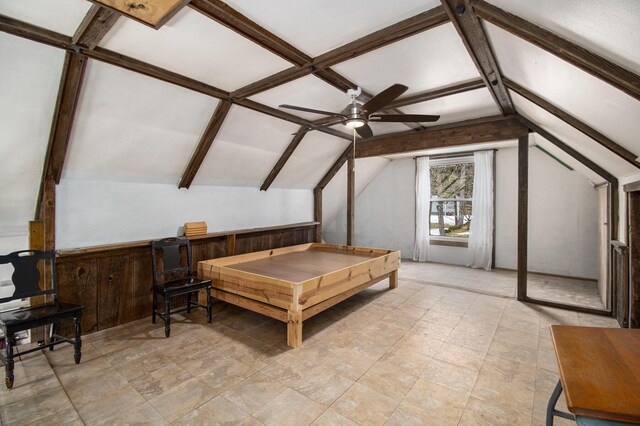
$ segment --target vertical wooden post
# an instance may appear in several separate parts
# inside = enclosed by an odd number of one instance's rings
[[[493,222],[492,241],[493,239],[492,249],[491,268],[494,269],[496,268],[496,228],[497,230],[496,221],[497,212],[496,191],[496,175],[497,165],[496,167],[497,159],[497,150],[493,150],[493,168],[492,172],[493,180],[493,217]]]
[[[227,256],[231,256],[235,255],[236,234],[228,234],[226,238],[226,246]]]
[[[314,198],[314,221],[318,222],[314,229],[313,241],[319,243],[323,242],[322,241],[322,188],[316,187],[313,192]]]
[[[354,244],[354,229],[355,207],[355,159],[353,153],[350,153],[348,157],[347,166],[347,245],[350,246]]]
[[[528,156],[529,152],[528,139],[528,135],[519,138],[518,143],[518,217],[517,240],[517,300],[525,300],[527,296],[527,264],[528,210]]]
[[[42,206],[43,212],[42,218],[44,223],[44,251],[51,251],[55,250],[55,193],[56,189],[55,178],[51,177],[47,177],[44,182],[43,202]]]

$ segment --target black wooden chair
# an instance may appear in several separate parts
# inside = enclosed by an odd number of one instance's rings
[[[51,351],[55,345],[66,342],[74,345],[74,359],[77,365],[81,360],[81,320],[84,306],[58,302],[56,294],[57,288],[55,269],[55,253],[32,250],[23,250],[0,256],[0,264],[11,264],[14,269],[11,282],[14,288],[12,296],[0,298],[0,303],[4,303],[14,300],[46,295],[53,295],[53,301],[46,303],[0,312],[0,327],[4,332],[6,348],[6,355],[0,353],[0,360],[4,361],[6,374],[5,383],[7,388],[12,388],[14,383],[14,357],[15,333],[47,325],[51,325],[50,340],[47,344],[42,343],[37,347],[21,352],[22,355],[48,347]],[[75,324],[75,340],[69,339],[55,334],[55,326],[59,321],[73,319]],[[40,273],[46,271],[45,275],[51,284],[51,289],[42,290],[40,286]]]
[[[152,322],[156,324],[156,316],[160,316],[164,320],[166,337],[170,336],[170,314],[185,311],[189,313],[192,307],[201,307],[207,309],[207,319],[211,324],[212,316],[211,280],[204,280],[194,277],[191,266],[192,262],[191,247],[187,238],[179,237],[173,237],[155,241],[151,244],[153,276],[153,299]],[[187,302],[186,306],[172,310],[170,301],[172,297],[187,295]],[[192,301],[192,295],[197,292],[205,288],[207,296],[207,306]],[[157,311],[157,295],[162,296],[164,303],[164,313]],[[162,254],[162,269],[158,269],[158,253]]]

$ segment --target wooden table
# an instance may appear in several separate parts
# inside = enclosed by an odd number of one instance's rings
[[[614,424],[616,422],[640,424],[640,329],[622,329],[564,326],[555,325],[550,328],[560,373],[560,379],[549,402],[547,414],[547,425],[553,424],[553,415],[569,418],[573,416],[555,410],[555,404],[560,394],[564,390],[568,409],[573,413],[579,424],[605,424]]]
[[[397,287],[397,272],[400,262],[400,252],[391,250],[312,243],[198,262],[198,277],[212,279],[212,296],[219,299],[287,323],[287,344],[294,349],[302,343],[302,322],[313,316],[384,279],[389,278],[389,288]]]

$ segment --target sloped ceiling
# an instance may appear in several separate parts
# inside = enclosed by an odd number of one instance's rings
[[[140,182],[179,182],[220,100],[175,85],[89,59],[62,176],[68,179],[98,178],[108,180]],[[63,63],[64,51],[0,32],[0,122],[3,130],[0,136],[0,176],[10,189],[0,194],[0,229],[24,224],[33,216]],[[99,43],[99,47],[167,70],[229,93],[291,67],[292,63],[190,7],[185,7],[158,31],[121,16]],[[503,75],[578,118],[636,155],[640,155],[640,102],[613,87],[529,43],[488,23],[483,23]],[[312,58],[442,4],[435,0],[404,0],[391,3],[384,0],[272,0],[229,0],[228,5]],[[334,65],[331,69],[373,95],[397,82],[410,87],[405,95],[418,94],[479,78],[479,73],[452,23],[445,23]],[[633,0],[607,1],[593,0],[488,0],[495,5],[554,32],[640,75],[640,2]],[[231,107],[192,184],[260,187],[301,126],[293,123],[235,104]],[[349,144],[347,140],[315,131],[306,135],[273,183],[272,187],[312,189]],[[517,112],[567,143],[620,179],[638,174],[638,169],[541,108],[511,91]],[[0,1],[0,14],[71,37],[93,3],[83,0]],[[286,103],[339,112],[349,102],[346,93],[314,75],[307,75],[250,96],[249,100],[274,109]],[[406,113],[442,114],[436,125],[499,114],[498,107],[486,87],[399,108]],[[340,209],[331,203],[344,202],[343,170],[325,189],[325,217]],[[388,159],[357,160],[358,185],[363,188]],[[375,135],[408,130],[404,124],[377,123],[372,125]],[[576,163],[538,135],[533,140],[564,161]],[[575,168],[595,183],[599,178],[580,165]],[[323,116],[296,112],[299,119],[314,120]],[[334,127],[346,134],[344,126]]]

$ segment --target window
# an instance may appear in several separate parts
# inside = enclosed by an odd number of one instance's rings
[[[429,235],[435,237],[449,237],[468,238],[471,219],[474,172],[473,157],[459,157],[446,159],[435,159],[430,162],[430,179],[431,187]]]

